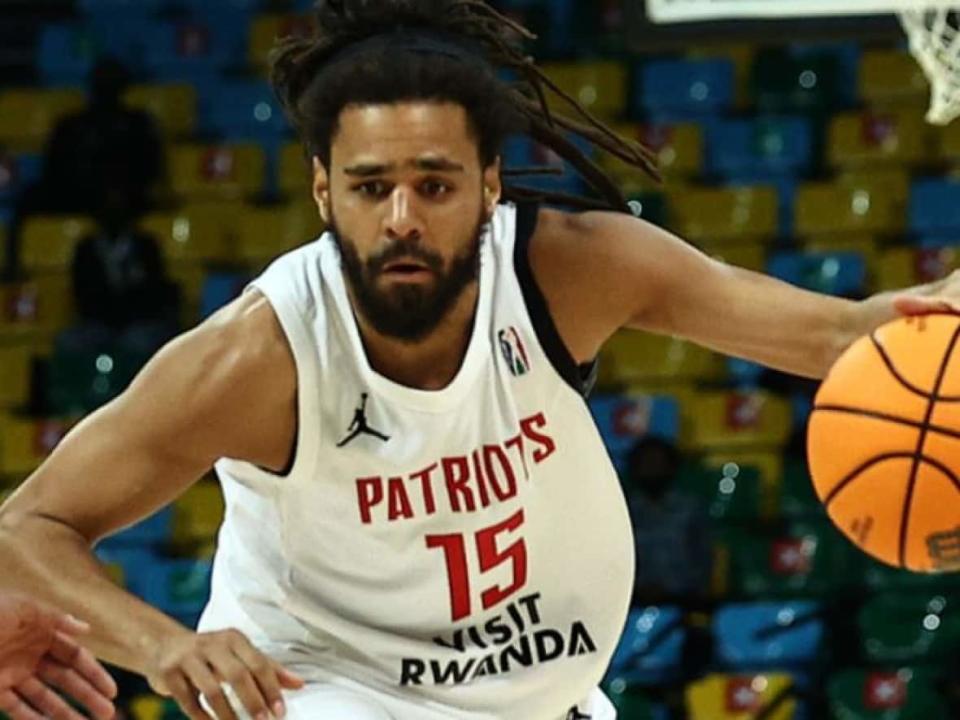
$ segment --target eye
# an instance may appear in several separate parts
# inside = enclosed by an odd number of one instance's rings
[[[354,190],[362,195],[370,197],[381,198],[385,196],[389,191],[386,183],[378,180],[365,182],[355,187]]]
[[[431,197],[439,197],[448,193],[453,189],[447,183],[437,180],[427,180],[421,186],[424,194]]]

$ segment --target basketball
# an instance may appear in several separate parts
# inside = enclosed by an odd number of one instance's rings
[[[854,343],[833,366],[817,394],[808,429],[808,456],[813,484],[832,521],[856,545],[883,563],[919,572],[938,572],[960,569],[960,349],[960,318],[950,315],[933,315],[893,321]]]

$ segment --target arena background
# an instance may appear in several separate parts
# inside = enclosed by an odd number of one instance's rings
[[[165,335],[191,326],[230,300],[272,257],[316,237],[321,229],[310,201],[303,157],[264,79],[265,56],[275,36],[308,31],[307,2],[252,0],[3,0],[0,4],[0,241],[5,272],[0,287],[0,497],[25,479],[76,420],[119,393]],[[639,518],[638,549],[657,548],[661,573],[644,577],[606,684],[626,720],[946,719],[960,717],[960,574],[922,577],[880,566],[855,549],[832,527],[812,492],[804,458],[804,426],[814,385],[669,339],[630,333],[616,337],[603,353],[601,379],[591,405]],[[960,124],[939,128],[924,124],[928,87],[893,18],[652,25],[641,4],[620,0],[514,0],[494,3],[541,35],[533,50],[552,78],[595,113],[656,148],[666,181],[661,185],[602,157],[646,216],[714,255],[812,289],[853,298],[940,278],[958,265]],[[145,177],[150,187],[120,195],[140,229],[131,266],[97,250],[96,227],[104,207],[83,207],[84,186],[58,187],[70,173],[56,167],[53,130],[62,118],[85,107],[84,88],[99,57],[119,58],[131,75],[125,102],[150,114],[157,130],[119,130],[144,153],[125,178]],[[186,623],[194,623],[204,602],[222,504],[215,481],[208,477],[164,512],[99,544],[97,552],[120,584]],[[119,673],[125,716],[142,720],[180,717],[174,706],[152,695],[141,679]],[[506,148],[508,166],[558,163],[520,138]],[[570,175],[541,180],[551,187],[579,193],[582,183]],[[109,146],[113,126],[103,126],[89,142]],[[155,135],[161,150],[155,168],[147,145]],[[117,294],[90,297],[106,281]]]

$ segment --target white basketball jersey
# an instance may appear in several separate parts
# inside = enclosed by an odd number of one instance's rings
[[[631,591],[634,559],[630,524],[619,482],[583,397],[583,378],[564,348],[530,269],[527,249],[536,224],[537,206],[500,205],[482,242],[478,305],[471,338],[459,373],[443,391],[425,391],[402,386],[377,373],[367,362],[334,242],[326,236],[279,259],[251,284],[269,299],[290,342],[298,371],[299,422],[296,453],[289,473],[281,476],[226,458],[216,465],[228,505],[214,568],[212,595],[200,629],[236,627],[272,656],[300,667],[306,662],[387,693],[408,697],[449,717],[554,720],[591,693],[603,675],[623,627]]]

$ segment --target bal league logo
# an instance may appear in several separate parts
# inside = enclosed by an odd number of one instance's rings
[[[511,326],[498,332],[498,340],[502,354],[512,374],[517,377],[527,374],[530,369],[530,361],[518,331],[515,327]]]

